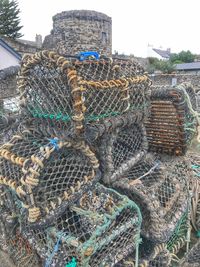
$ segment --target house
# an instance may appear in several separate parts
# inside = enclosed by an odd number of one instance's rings
[[[180,73],[196,74],[200,74],[200,61],[198,62],[185,63],[177,64],[176,67],[176,71]]]
[[[154,48],[153,46],[149,45],[148,44],[147,57],[152,57],[157,58],[163,60],[169,60],[171,54],[171,50],[172,49],[168,48],[165,50]]]
[[[19,65],[20,61],[21,61],[21,55],[13,48],[6,42],[1,38],[0,39],[0,70],[7,68],[11,66],[15,66]]]
[[[0,38],[10,46],[16,50],[20,55],[27,54],[32,54],[37,52],[41,50],[42,48],[42,36],[37,34],[35,38],[35,41],[30,41],[22,39],[15,39],[8,37],[2,37]]]

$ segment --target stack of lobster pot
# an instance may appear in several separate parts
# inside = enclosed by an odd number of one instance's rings
[[[185,83],[175,88],[168,88],[152,91],[150,96],[151,102],[150,109],[145,122],[147,136],[148,152],[140,161],[140,156],[132,165],[127,162],[119,168],[115,165],[117,160],[121,159],[124,151],[117,150],[119,146],[113,137],[113,142],[108,139],[108,136],[105,137],[102,147],[104,162],[104,174],[103,179],[104,183],[112,187],[118,191],[126,194],[129,198],[137,203],[141,210],[143,219],[142,226],[142,236],[145,241],[141,245],[140,262],[141,266],[171,266],[174,254],[178,254],[181,249],[185,252],[188,247],[190,229],[190,205],[191,195],[189,189],[189,180],[193,175],[186,153],[193,138],[198,132],[199,121],[196,112],[196,100],[194,90],[190,84]],[[121,262],[121,266],[133,266],[135,254],[134,253]],[[149,242],[151,250],[147,250]],[[168,253],[165,252],[167,248]]]
[[[102,183],[115,187],[114,182],[119,181],[140,162],[147,160],[147,166],[155,165],[154,169],[159,172],[160,170],[153,155],[147,155],[147,140],[143,121],[148,111],[150,80],[139,65],[130,61],[115,59],[102,59],[98,60],[90,59],[82,61],[72,58],[64,58],[53,52],[43,51],[33,55],[24,57],[19,74],[18,87],[20,94],[21,113],[24,120],[20,132],[15,133],[12,138],[0,147],[0,191],[1,227],[0,231],[1,249],[9,253],[16,266],[43,266],[47,267],[60,266],[81,266],[85,267],[114,266],[131,254],[135,253],[134,263],[138,264],[138,249],[140,241],[141,224],[142,220],[140,208],[134,201],[125,196],[126,190],[121,193],[106,187]]]

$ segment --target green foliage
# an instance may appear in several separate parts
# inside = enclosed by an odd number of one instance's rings
[[[170,61],[175,64],[184,63],[189,63],[194,61],[195,57],[194,53],[193,55],[189,50],[187,51],[181,51],[180,53],[176,54],[172,54],[170,57]]]
[[[23,36],[20,32],[20,31],[23,26],[20,26],[20,20],[19,15],[20,11],[18,7],[18,2],[15,0],[0,0],[0,36],[7,36],[13,38],[19,38],[22,36]]]
[[[155,70],[159,70],[163,72],[164,73],[172,73],[175,69],[175,68],[174,64],[170,61],[168,61],[160,60],[156,58],[151,57],[147,59],[149,59],[149,65],[147,69],[148,72],[152,74],[153,72],[154,74]]]
[[[149,57],[148,59],[149,61],[150,66],[151,65],[155,65],[155,63],[159,61],[157,58],[153,57]]]

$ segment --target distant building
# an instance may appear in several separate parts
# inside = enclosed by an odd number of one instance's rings
[[[21,59],[21,55],[13,48],[6,42],[1,38],[0,39],[0,70],[13,66],[15,66],[19,65]]]
[[[15,39],[8,37],[2,37],[0,38],[17,52],[21,55],[26,54],[32,54],[42,49],[42,36],[40,35],[36,35],[35,41],[30,41],[22,39]]]
[[[190,62],[192,63],[187,63],[177,64],[176,66],[176,70],[177,72],[195,74],[200,74],[200,62]]]
[[[147,57],[152,57],[157,58],[163,60],[168,60],[170,57],[171,53],[171,49],[169,48],[168,48],[165,50],[154,48],[153,46],[149,45],[148,44]]]

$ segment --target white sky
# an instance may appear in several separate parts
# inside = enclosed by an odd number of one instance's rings
[[[113,49],[121,53],[132,54],[145,57],[147,56],[147,47],[148,43],[159,49],[160,45],[163,49],[170,47],[174,53],[183,50],[189,50],[200,55],[200,0],[124,0],[18,0],[21,11],[21,24],[24,25],[22,32],[24,34],[23,39],[34,40],[36,33],[41,34],[43,37],[48,34],[52,28],[52,16],[59,12],[68,10],[83,9],[93,10],[105,13],[112,18],[113,42]]]

